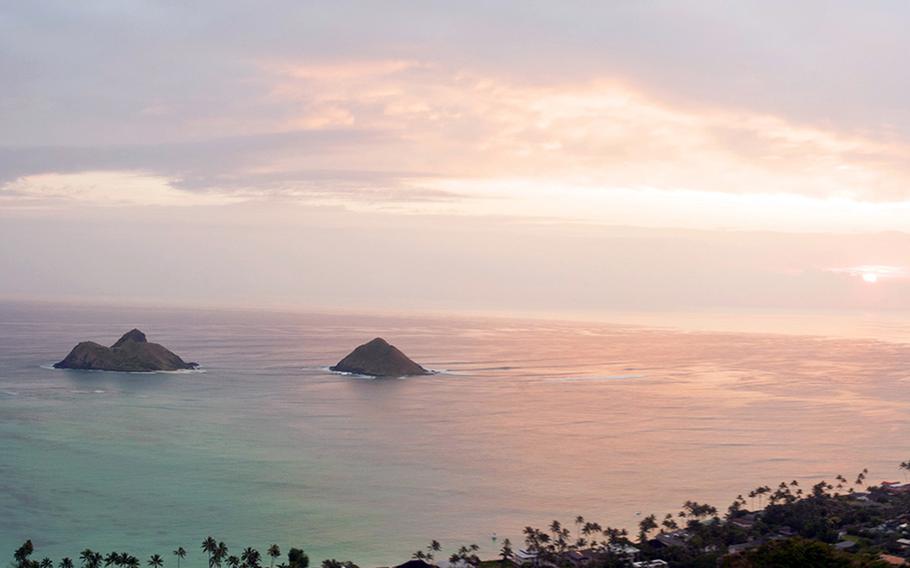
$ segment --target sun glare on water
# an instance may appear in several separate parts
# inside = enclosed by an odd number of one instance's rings
[[[867,272],[862,274],[862,279],[867,283],[876,283],[878,280],[878,275],[874,273],[870,272]]]

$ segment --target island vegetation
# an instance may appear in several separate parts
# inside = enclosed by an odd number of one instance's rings
[[[563,568],[711,568],[883,568],[910,564],[910,483],[889,482],[868,486],[866,469],[849,479],[841,475],[805,488],[796,480],[784,481],[775,486],[759,486],[738,497],[723,512],[711,505],[687,500],[678,512],[644,516],[633,533],[578,516],[567,524],[554,519],[546,528],[525,527],[521,547],[504,538],[497,558],[480,559],[477,544],[461,546],[447,557],[448,564],[463,568],[490,568],[516,566]],[[49,558],[36,559],[31,539],[14,552],[11,568],[160,568],[167,563],[158,553],[143,560],[127,552],[100,553],[88,548],[81,551],[76,559],[66,557],[55,562]],[[225,543],[208,536],[201,543],[209,568],[264,568],[265,562],[259,550],[248,547],[233,555]],[[290,548],[283,560],[280,546],[273,544],[265,549],[269,568],[310,568],[310,558],[302,548]],[[396,568],[430,568],[443,561],[443,546],[434,539],[426,547],[414,552],[410,560]],[[359,568],[352,562],[333,559],[322,560],[320,568]],[[180,568],[187,551],[179,546],[172,553],[174,566]],[[902,470],[910,473],[910,460],[899,465]]]

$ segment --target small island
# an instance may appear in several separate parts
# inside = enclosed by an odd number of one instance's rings
[[[62,361],[54,364],[54,368],[63,369],[96,370],[134,372],[171,371],[193,369],[199,366],[194,362],[186,362],[180,357],[161,345],[148,342],[145,334],[137,329],[132,329],[121,337],[116,343],[109,347],[91,341],[79,342]]]
[[[381,338],[375,338],[369,342],[359,346],[329,370],[378,377],[396,377],[414,375],[427,375],[432,373],[413,361],[398,349]]]

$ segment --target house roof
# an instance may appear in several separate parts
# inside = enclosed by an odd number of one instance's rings
[[[629,544],[621,543],[610,543],[607,548],[610,552],[616,554],[622,554],[633,555],[638,553],[639,549]]]
[[[670,534],[662,533],[656,536],[654,540],[667,547],[686,547],[686,542],[684,539],[685,535],[681,533]]]

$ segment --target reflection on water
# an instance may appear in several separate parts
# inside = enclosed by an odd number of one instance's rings
[[[233,546],[302,545],[316,558],[344,556],[371,566],[401,560],[432,537],[452,546],[474,541],[489,549],[492,531],[519,541],[522,526],[582,515],[608,524],[632,526],[637,511],[663,513],[692,498],[725,507],[739,492],[784,479],[814,480],[869,467],[873,479],[897,477],[910,431],[908,326],[893,318],[862,333],[830,333],[826,336],[728,333],[699,322],[698,332],[626,325],[443,318],[414,318],[57,308],[0,306],[0,547],[9,554],[24,538],[34,538],[41,554],[75,556],[83,547],[165,553],[181,545],[192,551],[187,567],[205,562],[194,543],[211,534]],[[59,359],[81,338],[110,343],[133,326],[205,367],[206,373],[140,375],[48,370],[40,366]],[[362,380],[325,371],[352,347],[377,335],[385,336],[420,363],[445,373],[399,380]],[[816,334],[818,326],[807,320],[805,330]],[[794,332],[790,321],[780,330]]]

